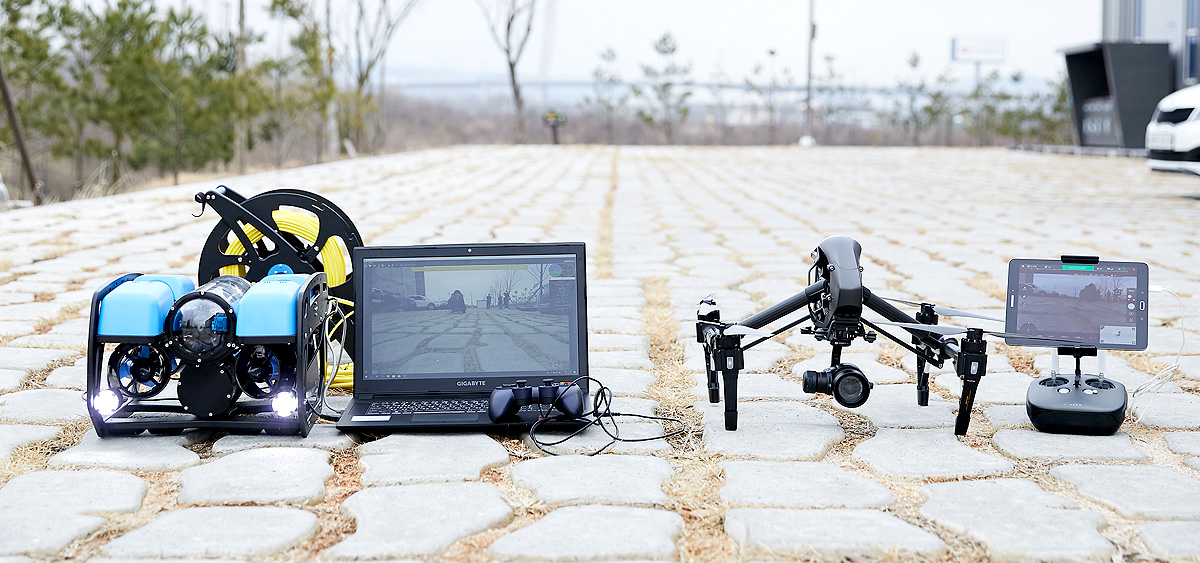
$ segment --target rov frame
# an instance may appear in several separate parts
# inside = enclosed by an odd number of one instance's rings
[[[294,335],[234,337],[230,345],[242,351],[257,345],[270,346],[272,351],[283,356],[280,360],[293,361],[294,372],[279,389],[272,388],[272,398],[234,397],[228,409],[212,416],[198,416],[187,411],[178,397],[178,385],[163,390],[148,398],[136,398],[109,387],[107,360],[112,360],[109,345],[138,345],[151,346],[167,355],[171,368],[164,385],[181,376],[183,370],[193,366],[169,350],[168,327],[176,310],[184,299],[180,295],[166,315],[159,334],[147,336],[100,334],[101,303],[117,288],[140,277],[139,272],[118,276],[95,293],[90,306],[88,349],[86,358],[87,386],[86,405],[95,430],[100,437],[131,435],[147,430],[154,434],[177,434],[187,429],[225,429],[239,432],[307,435],[317,419],[326,373],[324,325],[330,310],[329,289],[323,271],[305,276],[286,276],[295,281],[304,278],[296,292]],[[97,397],[105,391],[111,391],[119,399],[108,414],[97,409]],[[220,372],[232,380],[235,394],[240,394],[235,374]],[[288,392],[296,401],[294,409],[280,396]],[[238,312],[243,319],[254,313],[239,306]],[[238,318],[236,314],[229,330],[233,332]],[[236,311],[226,303],[223,308],[228,311]],[[284,400],[282,410],[276,400]],[[226,364],[236,369],[237,363]]]

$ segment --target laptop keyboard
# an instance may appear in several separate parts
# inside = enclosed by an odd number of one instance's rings
[[[439,400],[410,400],[376,401],[369,405],[366,412],[367,415],[396,415],[426,413],[460,413],[475,412],[482,413],[488,411],[488,399],[441,399]],[[527,405],[522,407],[520,411],[528,411],[535,410],[538,405]]]

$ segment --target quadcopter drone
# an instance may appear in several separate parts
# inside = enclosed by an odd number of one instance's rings
[[[709,401],[716,404],[720,399],[720,378],[725,382],[725,429],[731,431],[737,428],[737,376],[744,367],[743,352],[802,323],[812,322],[800,330],[832,345],[831,366],[823,371],[807,371],[803,376],[804,392],[829,394],[848,409],[860,406],[868,399],[872,384],[857,365],[841,362],[841,351],[859,337],[873,343],[881,333],[917,356],[917,404],[927,407],[929,395],[929,364],[940,368],[948,360],[953,362],[962,386],[954,434],[963,435],[967,432],[976,391],[987,365],[985,333],[1005,337],[1014,335],[981,329],[938,326],[939,316],[970,317],[1002,322],[1003,320],[931,304],[879,297],[862,285],[861,245],[849,236],[832,236],[821,242],[811,254],[814,263],[809,275],[811,284],[799,293],[734,324],[723,322],[715,300],[711,295],[701,301],[697,311],[697,339],[704,347]],[[763,327],[802,309],[807,307],[807,314],[773,332],[761,331]],[[882,329],[880,325],[897,326],[911,334],[909,343]],[[920,307],[914,318],[887,301],[894,301]],[[872,321],[862,318],[864,306],[883,316],[888,321]],[[743,338],[752,335],[760,338],[744,345]],[[950,336],[963,334],[961,341]]]

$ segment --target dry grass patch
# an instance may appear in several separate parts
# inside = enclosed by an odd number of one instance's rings
[[[604,206],[601,210],[598,238],[592,258],[594,266],[593,275],[601,279],[608,279],[612,277],[613,246],[613,213],[616,192],[618,185],[617,165],[619,149],[614,149],[612,159],[609,190],[605,195]]]
[[[878,356],[878,362],[886,366],[908,372],[903,360],[908,355],[912,352],[892,342],[887,342],[881,346]]]
[[[532,491],[517,486],[512,482],[511,473],[514,466],[524,460],[540,457],[516,436],[494,436],[507,450],[512,459],[507,465],[486,469],[481,476],[481,481],[497,486],[513,509],[513,518],[504,526],[487,530],[461,539],[451,544],[441,556],[435,557],[435,561],[442,561],[454,563],[482,563],[491,560],[485,551],[497,540],[519,529],[535,523],[555,508],[540,501]]]
[[[1004,355],[1014,369],[1020,372],[1035,376],[1040,375],[1040,370],[1035,367],[1035,355],[1025,349],[1027,348],[1016,346],[1010,346],[1001,342],[993,342],[996,351]]]
[[[66,547],[56,560],[86,560],[103,555],[101,551],[105,545],[114,539],[145,525],[156,518],[162,513],[177,508],[177,496],[180,488],[178,472],[131,472],[146,482],[147,490],[139,510],[132,513],[107,513],[107,521],[92,533],[74,541]]]
[[[317,516],[319,529],[314,536],[298,546],[283,553],[258,557],[256,560],[294,562],[316,560],[318,554],[353,534],[357,526],[355,519],[346,511],[342,511],[342,504],[349,496],[362,489],[361,477],[362,472],[355,449],[337,452],[332,452],[331,463],[334,469],[334,475],[326,483],[326,496],[317,504],[306,508]]]
[[[684,526],[677,543],[680,558],[684,563],[734,560],[737,550],[732,539],[724,532],[723,521],[725,508],[719,498],[718,492],[724,479],[722,470],[716,463],[716,455],[703,451],[703,415],[691,405],[697,400],[692,391],[695,381],[693,374],[683,366],[684,348],[679,339],[679,326],[670,304],[671,292],[664,277],[642,279],[646,303],[643,307],[643,332],[650,339],[650,357],[655,366],[655,379],[647,392],[648,397],[660,402],[656,414],[678,418],[688,427],[688,433],[668,439],[675,450],[668,458],[677,471],[662,486],[669,499],[667,506],[683,518]]]
[[[973,278],[966,280],[967,285],[982,292],[1002,301],[1006,298],[1006,289],[998,284],[990,277],[985,274],[980,273]]]
[[[58,368],[71,365],[84,356],[83,352],[68,357],[51,362],[44,368],[29,371],[17,390],[39,389],[44,388],[46,377],[53,371]]]
[[[84,419],[63,424],[57,437],[47,440],[24,445],[14,449],[9,459],[0,466],[0,486],[15,476],[28,472],[45,470],[51,457],[78,444],[84,433],[91,428],[90,420]]]

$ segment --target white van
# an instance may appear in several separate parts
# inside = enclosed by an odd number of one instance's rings
[[[1167,172],[1185,172],[1200,175],[1200,112],[1195,111],[1200,105],[1200,85],[1194,85],[1169,94],[1158,103],[1152,118],[1146,129],[1145,145],[1148,150],[1148,163],[1151,170]]]

